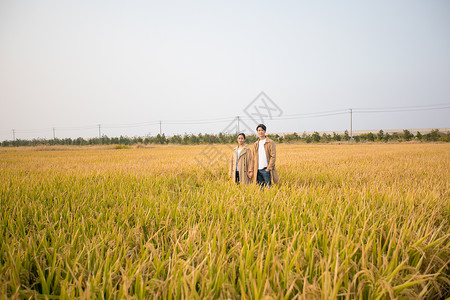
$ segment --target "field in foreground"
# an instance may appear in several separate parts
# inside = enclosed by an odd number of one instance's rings
[[[283,184],[262,191],[257,186],[241,187],[227,181],[226,163],[222,161],[207,169],[199,166],[195,159],[207,146],[165,146],[141,149],[47,148],[40,149],[26,148],[0,150],[0,242],[0,298],[37,298],[46,295],[50,298],[205,298],[258,299],[266,297],[283,299],[300,298],[349,298],[443,298],[450,295],[450,173],[450,144],[408,144],[378,145],[278,145],[277,167]],[[229,151],[228,146],[215,146],[214,150]]]

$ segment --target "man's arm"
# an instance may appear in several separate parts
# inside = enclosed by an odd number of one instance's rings
[[[249,159],[249,164],[248,177],[251,178],[253,177],[253,158],[252,151],[250,148]]]
[[[275,144],[272,140],[268,148],[268,150],[270,157],[270,158],[268,162],[268,166],[266,169],[267,171],[271,171],[275,167],[276,155],[276,149]]]

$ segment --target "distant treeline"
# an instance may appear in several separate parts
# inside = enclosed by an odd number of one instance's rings
[[[155,136],[139,137],[129,137],[125,136],[115,137],[110,137],[104,136],[100,138],[91,138],[87,139],[79,137],[75,139],[70,138],[58,139],[42,139],[6,141],[1,142],[1,147],[24,146],[55,145],[125,145],[148,144],[181,144],[185,145],[208,144],[223,144],[236,143],[237,134],[232,135],[219,133],[220,134],[200,134],[196,135],[192,134],[178,135],[167,137],[164,134]],[[362,142],[401,142],[414,140],[425,142],[450,142],[450,133],[444,133],[435,128],[430,133],[424,134],[417,132],[415,135],[408,130],[403,130],[403,132],[389,134],[381,130],[376,134],[372,133],[365,133],[353,137],[353,141],[357,143]],[[296,133],[282,135],[274,134],[267,135],[277,143],[290,143],[294,142],[315,143],[326,143],[352,140],[347,130],[343,135],[335,133],[330,134],[314,132],[313,134],[308,134],[304,133],[300,135]],[[246,143],[254,143],[257,139],[257,135],[246,135]]]

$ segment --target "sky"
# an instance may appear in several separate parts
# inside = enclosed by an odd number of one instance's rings
[[[265,122],[268,133],[316,131],[339,131],[350,129],[350,109],[352,109],[352,130],[434,128],[450,127],[450,3],[446,0],[348,1],[98,1],[0,0],[0,140],[12,140],[13,136],[22,139],[80,137],[88,138],[100,135],[115,136],[131,136],[218,133],[237,127],[236,116],[240,118],[240,131],[251,132],[259,122]]]

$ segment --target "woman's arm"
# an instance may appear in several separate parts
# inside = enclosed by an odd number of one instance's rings
[[[250,148],[249,155],[248,174],[248,177],[251,178],[253,177],[253,158],[252,151]]]
[[[268,171],[272,170],[275,166],[276,156],[276,150],[275,143],[272,141],[269,146],[268,148],[269,156],[270,154],[270,159],[268,162],[268,167],[265,169]]]

